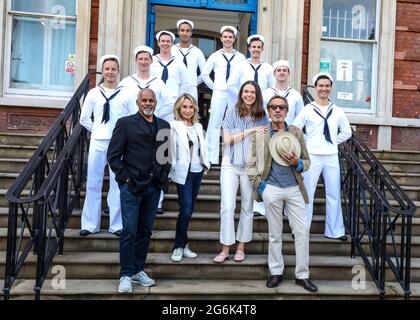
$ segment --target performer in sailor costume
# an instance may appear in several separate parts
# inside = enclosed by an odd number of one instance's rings
[[[191,86],[189,82],[190,78],[188,74],[188,70],[182,60],[175,57],[171,52],[175,36],[172,32],[164,30],[159,32],[156,37],[161,52],[153,57],[154,62],[151,67],[152,74],[159,77],[166,85],[166,93],[170,102],[165,107],[155,111],[155,115],[160,118],[165,120],[169,123],[174,120],[173,109],[173,105],[179,96],[184,93],[190,93]]]
[[[87,177],[86,196],[82,213],[81,226],[80,235],[85,236],[100,231],[101,210],[102,198],[102,189],[105,167],[107,164],[107,150],[117,120],[123,117],[136,113],[139,110],[129,103],[129,96],[123,87],[117,87],[119,72],[119,58],[113,55],[105,55],[100,60],[100,64],[102,71],[104,82],[100,85],[89,91],[84,102],[81,112],[80,122],[91,134],[90,144],[88,158],[88,170]],[[109,210],[109,232],[119,236],[122,228],[122,222],[120,206],[120,194],[119,187],[115,180],[115,174],[109,168],[109,190],[107,199]]]
[[[273,65],[275,84],[264,90],[263,95],[264,105],[266,106],[268,102],[272,97],[277,95],[284,97],[288,100],[289,107],[289,111],[287,116],[285,120],[288,124],[292,124],[297,116],[304,107],[303,99],[300,93],[289,85],[289,80],[291,71],[289,62],[285,60],[281,60],[274,63]]]
[[[308,225],[310,227],[313,214],[313,201],[316,188],[321,172],[324,179],[326,198],[326,220],[324,237],[345,241],[347,240],[343,223],[340,193],[340,172],[338,154],[338,145],[350,138],[352,134],[349,122],[343,110],[328,100],[333,83],[333,79],[331,75],[327,73],[320,73],[314,76],[313,81],[316,92],[316,99],[313,103],[306,105],[296,118],[293,124],[300,128],[306,127],[306,135],[307,147],[311,161],[311,165],[304,177],[305,186],[308,192],[309,200],[309,204],[307,205]]]
[[[192,31],[194,28],[194,24],[191,20],[182,19],[177,22],[178,35],[180,42],[172,47],[172,55],[182,60],[186,67],[187,67],[190,78],[189,82],[191,86],[190,91],[191,95],[198,101],[198,95],[197,86],[203,82],[200,76],[197,75],[198,69],[202,71],[206,62],[205,56],[202,51],[198,47],[191,44]]]
[[[285,97],[288,101],[289,107],[287,116],[284,121],[288,124],[292,124],[295,118],[304,107],[304,103],[301,94],[296,90],[289,85],[289,80],[291,71],[289,62],[285,60],[281,60],[274,63],[271,70],[272,70],[273,78],[276,83],[263,91],[263,99],[265,108],[267,107],[267,103],[272,97],[277,96]],[[258,202],[254,201],[254,215],[257,216],[261,215],[265,215],[265,207],[263,202]]]
[[[213,90],[211,102],[211,111],[207,131],[206,138],[208,150],[208,159],[211,164],[219,164],[219,153],[221,129],[221,123],[223,120],[227,106],[234,109],[238,98],[237,93],[228,91],[227,83],[231,75],[234,71],[236,67],[246,60],[245,56],[233,48],[238,30],[232,26],[225,26],[221,28],[221,41],[224,47],[212,54],[208,59],[201,74],[203,80],[209,88]],[[214,83],[210,77],[211,71],[214,71]]]
[[[274,85],[275,81],[273,73],[273,67],[268,63],[263,61],[262,57],[262,53],[264,49],[265,38],[261,35],[256,34],[247,38],[248,49],[252,57],[241,63],[239,67],[235,69],[228,82],[228,89],[229,91],[238,93],[241,85],[247,81],[253,80],[258,83],[262,91],[266,90],[269,87]]]
[[[137,97],[140,90],[148,88],[154,91],[156,96],[157,104],[155,113],[160,114],[172,107],[172,101],[168,95],[167,95],[165,83],[156,75],[151,75],[151,66],[153,62],[153,49],[147,46],[138,46],[133,52],[138,71],[122,80],[119,85],[129,89],[130,95],[130,102],[137,110]]]

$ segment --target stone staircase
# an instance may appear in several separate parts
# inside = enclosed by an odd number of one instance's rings
[[[157,216],[155,229],[152,238],[146,271],[157,280],[157,285],[149,289],[134,285],[134,294],[122,295],[117,293],[119,266],[119,242],[117,237],[104,231],[88,237],[79,237],[81,211],[74,211],[65,235],[64,255],[54,258],[54,266],[65,267],[66,290],[54,290],[51,281],[56,274],[51,273],[42,290],[42,299],[249,299],[378,299],[378,291],[368,275],[365,289],[352,289],[353,267],[364,266],[360,258],[350,259],[350,243],[330,240],[323,237],[325,218],[323,214],[325,202],[322,187],[317,191],[314,218],[311,230],[310,259],[311,277],[319,288],[318,294],[311,294],[294,284],[294,244],[286,218],[284,228],[285,280],[277,289],[269,289],[264,285],[268,275],[267,260],[268,238],[266,217],[254,218],[254,240],[246,246],[247,259],[239,264],[231,259],[223,264],[214,264],[211,259],[220,251],[219,234],[220,185],[219,180],[220,168],[213,168],[204,178],[189,231],[190,247],[200,255],[197,259],[184,259],[179,263],[173,263],[170,259],[178,208],[175,186],[171,186],[165,201],[165,214]],[[412,255],[412,299],[420,299],[420,153],[392,152],[376,152],[377,156],[415,203],[418,209],[413,222]],[[8,209],[5,193],[41,140],[40,136],[10,135],[0,135],[0,276],[0,285],[2,289],[5,269]],[[31,255],[23,268],[12,290],[12,299],[33,299],[34,280],[37,260]],[[387,299],[403,299],[402,290],[387,269]],[[108,217],[103,213],[102,229],[107,231]],[[105,181],[104,190],[108,187]],[[103,196],[104,204],[106,192]]]

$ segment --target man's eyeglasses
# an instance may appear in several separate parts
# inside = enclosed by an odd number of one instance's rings
[[[268,108],[274,111],[276,110],[280,110],[283,111],[288,109],[289,108],[285,105],[270,105]]]

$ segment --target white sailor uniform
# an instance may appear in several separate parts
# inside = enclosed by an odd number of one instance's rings
[[[273,75],[274,71],[273,67],[269,64],[265,62],[262,62],[258,64],[252,64],[251,59],[247,59],[247,60],[241,63],[239,67],[235,69],[228,82],[228,90],[232,92],[236,92],[238,95],[241,85],[247,81],[256,81],[259,85],[262,91],[266,90],[269,87],[274,86],[275,82],[275,79]]]
[[[198,95],[197,86],[203,82],[201,78],[197,73],[199,68],[201,74],[203,69],[206,62],[205,56],[201,50],[196,46],[192,45],[188,48],[181,48],[179,44],[172,46],[172,55],[183,61],[184,65],[186,65],[190,78],[190,82],[189,80],[191,86],[190,91],[191,95],[198,101]]]
[[[90,144],[88,156],[88,170],[87,177],[86,196],[82,213],[81,225],[81,229],[95,233],[100,231],[101,210],[102,198],[102,189],[105,167],[107,164],[107,150],[117,120],[121,118],[135,113],[139,109],[133,108],[129,101],[129,95],[122,86],[115,89],[107,89],[101,86],[99,86],[89,91],[84,102],[81,112],[80,122],[91,134]],[[120,194],[119,187],[116,181],[114,172],[109,167],[109,190],[107,199],[110,215],[109,232],[113,233],[122,229],[122,221],[120,205]],[[104,107],[109,98],[109,103],[108,108]]]
[[[326,221],[324,235],[330,238],[339,238],[345,234],[341,205],[340,188],[340,172],[338,154],[338,145],[351,137],[351,128],[348,120],[343,110],[332,103],[327,107],[321,107],[315,103],[311,103],[304,107],[292,124],[300,128],[306,127],[306,142],[311,162],[310,168],[304,175],[304,181],[309,197],[309,203],[307,206],[307,212],[309,228],[311,223],[313,214],[313,204],[316,187],[321,173],[324,179],[326,198]]]
[[[156,75],[152,76],[145,80],[141,80],[135,73],[123,79],[119,84],[119,86],[125,87],[130,94],[130,103],[131,105],[135,104],[133,108],[139,109],[136,102],[138,95],[139,91],[143,89],[149,89],[153,90],[156,96],[157,103],[155,111],[156,115],[164,113],[167,109],[174,107],[171,105],[172,101],[166,93],[166,86],[164,82],[159,78]]]
[[[151,72],[152,76],[156,76],[162,80],[166,85],[166,92],[169,103],[163,108],[154,112],[156,116],[170,122],[174,120],[173,110],[173,106],[177,98],[184,93],[190,93],[191,86],[187,68],[181,60],[173,56],[167,61],[162,60],[159,54],[153,57],[153,63],[151,66]]]
[[[293,124],[296,117],[302,110],[304,108],[304,104],[303,99],[301,95],[298,91],[293,88],[289,86],[285,91],[277,89],[273,85],[267,89],[263,91],[263,95],[264,107],[267,111],[267,106],[268,102],[273,96],[278,95],[287,99],[289,106],[288,114],[285,120],[288,124]]]
[[[201,77],[208,87],[213,90],[211,102],[211,112],[207,130],[206,139],[208,151],[208,159],[211,164],[219,164],[219,155],[221,124],[225,115],[226,107],[234,108],[238,98],[237,93],[228,91],[227,83],[231,75],[240,64],[246,60],[245,56],[241,53],[235,50],[231,53],[226,53],[221,49],[212,54],[208,59],[201,74]],[[214,83],[210,77],[210,73],[214,70]]]

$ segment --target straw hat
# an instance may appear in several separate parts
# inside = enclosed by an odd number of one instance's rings
[[[269,144],[269,150],[272,157],[276,162],[283,166],[290,166],[282,157],[283,154],[287,152],[290,153],[294,152],[297,158],[300,158],[301,152],[301,146],[299,141],[296,136],[288,132],[278,132],[270,139]]]

